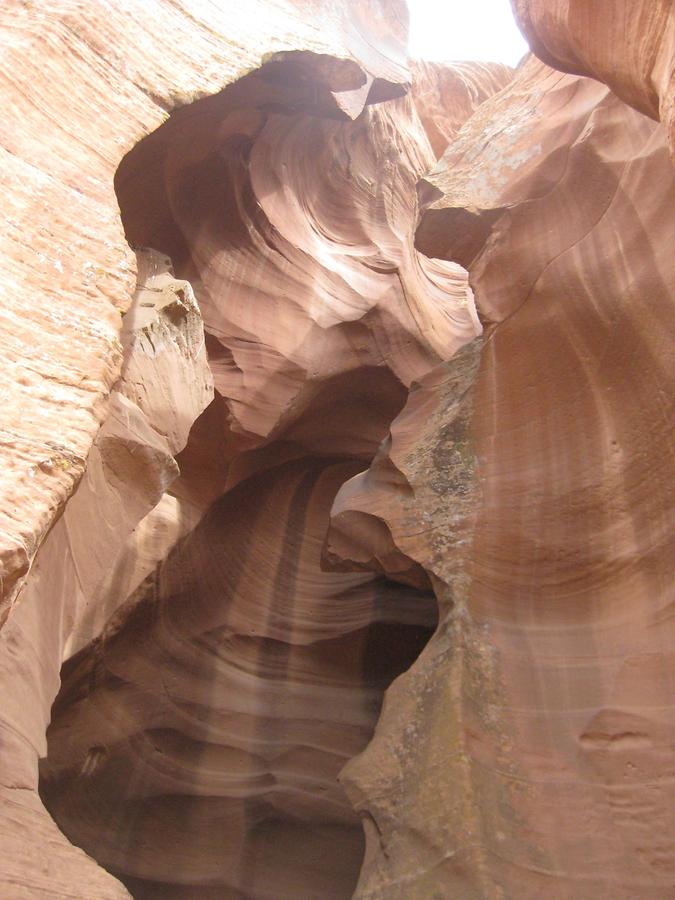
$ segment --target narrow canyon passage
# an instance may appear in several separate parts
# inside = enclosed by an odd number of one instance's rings
[[[151,534],[155,566],[128,599],[116,597],[117,611],[100,635],[65,664],[48,734],[48,755],[41,765],[40,797],[66,836],[127,885],[134,897],[348,898],[354,891],[365,851],[362,825],[337,778],[344,765],[364,749],[372,737],[387,686],[416,660],[437,625],[437,602],[426,574],[412,564],[392,572],[375,557],[354,563],[328,551],[330,511],[338,489],[366,468],[406,400],[410,384],[480,331],[465,273],[458,265],[426,259],[413,248],[417,178],[435,159],[410,96],[383,103],[382,86],[372,85],[372,101],[354,120],[344,114],[329,91],[318,90],[317,61],[270,64],[218,94],[181,109],[123,159],[115,182],[128,241],[151,266],[165,258],[196,291],[216,397],[192,427],[187,446],[177,457],[181,474],[138,532]],[[132,539],[124,552],[117,584],[128,584],[123,567],[135,567],[140,538]],[[157,528],[166,506],[171,540]],[[153,306],[149,287],[142,305]]]
[[[134,609],[121,625],[67,664],[49,732],[49,755],[42,772],[42,799],[68,837],[126,883],[134,896],[350,897],[364,853],[361,825],[336,779],[342,766],[367,745],[379,713],[384,688],[414,661],[435,626],[436,604],[432,593],[393,583],[373,574],[322,570],[321,557],[330,507],[340,485],[360,467],[354,463],[305,458],[251,477],[214,503],[194,531],[183,540],[133,598]]]
[[[517,65],[417,63],[406,54],[406,0],[145,1],[141,3],[34,4],[9,0],[0,31],[8,62],[0,75],[7,126],[0,135],[6,187],[0,238],[4,424],[0,431],[0,900],[348,900],[663,900],[675,886],[675,583],[673,146],[675,11],[669,0],[513,0],[511,5],[533,51]]]

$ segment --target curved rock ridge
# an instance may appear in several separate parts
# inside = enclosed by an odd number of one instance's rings
[[[116,180],[127,237],[133,245],[159,247],[170,255],[177,270],[194,285],[210,338],[209,353],[217,391],[225,400],[232,427],[244,449],[280,438],[293,441],[317,395],[333,381],[332,404],[343,380],[364,367],[384,367],[404,387],[481,331],[460,268],[426,258],[413,249],[412,236],[417,214],[415,183],[435,161],[411,98],[367,107],[355,122],[335,115],[315,91],[307,101],[308,85],[288,66],[283,78],[263,68],[227,90],[180,111],[124,159]],[[507,76],[501,69],[490,77],[480,69],[469,96],[470,68],[447,76],[443,91],[453,82],[463,90],[446,133]],[[326,448],[328,435],[316,432]],[[430,109],[431,87],[424,92]]]
[[[119,310],[127,310],[134,290],[134,258],[123,238],[112,180],[122,155],[161,124],[171,110],[214,93],[269,60],[271,65],[292,65],[310,74],[313,89],[328,96],[335,109],[356,117],[367,100],[402,94],[411,77],[406,62],[407,10],[400,0],[303,0],[255,0],[206,3],[195,0],[162,0],[120,5],[69,0],[36,4],[7,0],[0,11],[1,92],[5,117],[0,144],[3,192],[7,197],[0,241],[4,295],[1,331],[3,418],[0,428],[0,627],[14,601],[39,546],[80,479],[93,438],[107,412],[106,399],[122,365]]]
[[[511,0],[515,15],[533,51],[541,60],[557,69],[574,74],[591,76],[605,82],[624,101],[645,114],[664,123],[669,136],[671,154],[675,154],[675,8],[670,0],[552,0]]]
[[[461,540],[447,531],[447,497],[452,496],[452,516],[458,527],[468,516],[473,480],[470,440],[470,422],[466,422],[466,410],[471,408],[467,398],[479,364],[482,340],[478,339],[456,353],[452,359],[431,371],[412,387],[406,405],[392,423],[387,439],[383,442],[369,468],[353,477],[340,488],[331,511],[331,525],[327,545],[327,556],[336,563],[340,560],[351,565],[382,572],[391,578],[420,587],[451,583],[457,564],[456,554]]]
[[[66,835],[126,882],[135,896],[201,896],[201,888],[260,898],[350,896],[361,861],[362,827],[334,778],[343,765],[368,742],[380,707],[382,689],[414,660],[436,622],[434,594],[397,586],[373,575],[322,571],[321,552],[330,506],[337,489],[360,465],[307,459],[288,463],[246,480],[213,504],[198,526],[180,543],[134,599],[131,611],[112,624],[92,650],[68,663],[49,733],[49,757],[42,772],[42,794]]]
[[[123,219],[131,243],[158,245],[197,290],[217,397],[196,423],[180,459],[181,475],[123,550],[109,584],[131,586],[155,559],[159,578],[135,593],[109,638],[93,643],[66,677],[54,714],[42,779],[43,798],[66,834],[127,883],[134,896],[185,896],[226,890],[250,897],[350,896],[362,860],[362,829],[335,777],[346,761],[368,743],[385,686],[412,662],[431,632],[437,609],[426,579],[411,590],[375,575],[321,570],[328,509],[340,484],[370,460],[405,398],[407,382],[480,331],[465,273],[458,265],[422,257],[411,245],[417,210],[415,182],[434,157],[412,102],[408,97],[368,108],[352,123],[325,98],[307,97],[307,87],[287,62],[271,78],[266,67],[226,91],[177,113],[127,157],[116,177]],[[179,860],[169,826],[162,833],[152,824],[169,815],[179,828],[194,815],[195,823],[231,819],[227,831],[207,837],[199,824],[191,825]],[[152,606],[171,612],[173,640],[183,645],[176,658],[148,648],[167,639],[154,633]],[[130,772],[144,772],[158,753],[180,757],[180,772],[143,785]],[[139,559],[145,535],[159,522],[172,526]],[[170,586],[190,569],[195,580],[188,599]],[[122,641],[130,658],[107,673],[108,657]],[[171,718],[176,696],[192,697],[189,717]],[[106,748],[100,783],[81,778],[101,755]],[[159,713],[165,689],[148,686],[162,669],[159,684],[174,683],[165,713]],[[125,678],[118,709],[108,709],[109,694]],[[115,781],[122,770],[131,774],[124,802]],[[85,687],[100,677],[106,685],[100,696]],[[137,856],[128,834],[137,834],[146,851]],[[92,730],[103,710],[108,724],[96,737]],[[353,460],[336,468],[329,462],[338,452]],[[137,708],[138,691],[148,697],[147,713]],[[160,556],[189,531],[165,563]],[[293,512],[308,503],[319,512]],[[478,103],[489,88],[473,89]],[[510,75],[500,69],[491,85]],[[330,852],[333,864],[316,863]],[[329,167],[332,180],[318,178]],[[468,84],[470,66],[460,76]]]
[[[675,876],[672,747],[675,740],[675,714],[670,684],[673,665],[673,422],[673,175],[664,128],[631,109],[600,83],[556,72],[531,59],[501,93],[486,101],[460,132],[429,181],[443,196],[424,212],[416,240],[420,250],[466,264],[480,315],[488,325],[475,384],[466,395],[468,428],[455,428],[452,410],[431,424],[450,457],[467,459],[467,476],[448,486],[440,505],[429,488],[438,472],[453,472],[447,462],[433,465],[425,428],[436,391],[440,401],[447,379],[429,377],[430,400],[421,393],[415,421],[415,392],[369,473],[345,484],[334,505],[333,549],[360,564],[395,573],[433,558],[433,546],[446,535],[457,556],[455,571],[433,575],[442,610],[440,627],[415,666],[389,689],[373,742],[343,773],[349,793],[366,816],[368,847],[356,897],[426,898],[439,888],[462,897],[511,897],[660,898],[669,892]],[[420,477],[425,493],[408,474],[417,440],[424,449],[416,458],[431,469]],[[368,529],[369,515],[388,526],[385,542],[381,525]],[[411,529],[411,510],[426,527]]]
[[[672,16],[664,4],[587,3],[516,0],[536,52],[574,73],[560,74],[532,57],[519,67],[407,64],[405,7],[380,0],[257,0],[249,4],[154,0],[131,9],[79,3],[7,4],[0,14],[8,126],[2,134],[9,225],[2,238],[8,423],[1,458],[6,485],[0,523],[0,881],[2,898],[73,897],[426,900],[431,897],[662,900],[675,882],[673,651],[673,264]],[[126,236],[137,252],[139,289],[132,302],[133,260],[123,241],[115,196]]]
[[[465,273],[454,263],[427,259],[411,246],[417,211],[415,180],[435,159],[412,100],[402,95],[408,75],[397,49],[402,20],[395,4],[346,7],[316,2],[310,11],[316,23],[304,26],[280,3],[265,21],[271,30],[281,15],[289,30],[255,36],[238,9],[220,50],[218,29],[226,21],[193,9],[191,75],[178,70],[168,82],[161,23],[178,42],[171,66],[187,66],[184,6],[157,2],[138,11],[137,22],[148,58],[144,73],[118,10],[105,15],[95,6],[44,6],[28,27],[19,9],[8,45],[15,56],[58,45],[63,67],[13,69],[11,92],[45,98],[45,107],[16,123],[12,153],[27,172],[47,171],[44,210],[80,210],[87,241],[73,222],[46,225],[45,246],[62,254],[46,258],[64,280],[73,276],[72,321],[56,317],[39,379],[50,387],[61,380],[62,355],[80,321],[111,326],[102,345],[86,336],[69,351],[75,381],[81,369],[99,381],[85,397],[67,386],[45,401],[53,435],[74,425],[82,457],[69,456],[70,444],[58,444],[55,464],[30,474],[22,457],[14,478],[23,498],[13,511],[29,561],[57,513],[1,637],[0,681],[10,701],[1,711],[3,796],[1,883],[6,896],[126,896],[126,890],[57,832],[37,797],[37,759],[46,753],[45,732],[62,662],[81,649],[80,663],[99,658],[101,629],[131,594],[115,628],[148,605],[140,584],[196,526],[207,510],[245,484],[255,510],[256,474],[319,456],[321,473],[337,455],[349,459],[343,478],[368,463],[406,397],[408,383],[480,331]],[[266,693],[271,677],[279,709],[297,709],[294,673],[281,678],[278,660],[298,657],[298,679],[315,677],[318,691],[309,706],[327,717],[335,697],[344,700],[350,751],[325,752],[289,741],[290,775],[272,753],[265,777],[241,782],[256,812],[238,817],[235,841],[218,864],[219,843],[199,866],[199,846],[186,847],[186,868],[170,885],[171,845],[156,847],[142,865],[106,821],[125,827],[146,798],[131,779],[127,807],[116,820],[119,789],[90,794],[101,806],[98,834],[77,825],[59,801],[63,794],[87,803],[79,788],[104,758],[110,773],[129,766],[127,741],[88,743],[81,768],[58,769],[60,740],[66,734],[55,717],[44,791],[66,831],[127,879],[132,893],[218,891],[241,879],[245,895],[282,896],[271,886],[311,831],[322,832],[297,879],[344,897],[356,878],[362,851],[361,830],[334,776],[344,760],[368,743],[386,684],[410,663],[430,633],[435,609],[426,582],[421,592],[370,574],[324,573],[314,565],[311,588],[332,580],[366,585],[339,605],[317,587],[314,601],[326,607],[326,633],[303,638],[309,649],[295,653],[295,602],[312,593],[287,584],[286,621],[257,648],[241,621],[241,639],[221,633],[224,666],[236,674],[248,666],[253,695]],[[137,251],[142,292],[122,320],[133,270],[111,207],[112,162],[171,109],[199,96],[129,155],[117,178],[124,222]],[[426,95],[438,131],[447,135],[510,72],[462,69],[462,106],[444,126],[429,85]],[[106,109],[91,144],[69,131],[58,132],[44,118],[46,109],[68,123],[84,109]],[[39,293],[49,279],[13,241],[7,254],[53,315],[53,295]],[[254,733],[251,746],[206,747],[226,774],[230,760],[256,758]],[[248,866],[233,865],[238,845],[267,861],[259,883],[247,886]],[[259,799],[257,790],[277,779],[286,806]],[[333,842],[342,848],[333,867],[323,872],[315,859]],[[250,661],[270,651],[270,669],[256,684]],[[300,539],[282,540],[279,555],[291,565]],[[28,329],[17,345],[17,371],[27,364]],[[41,431],[22,426],[31,453],[40,446]],[[114,270],[96,249],[96,240],[122,261]],[[217,616],[222,595],[195,598]],[[68,201],[88,172],[81,208]],[[123,359],[122,378],[105,404],[101,403]],[[202,682],[208,685],[213,652],[206,650]],[[312,552],[318,555],[328,524],[312,538]],[[204,338],[192,291],[193,286],[208,328]],[[201,416],[212,391],[205,350],[218,392]],[[81,474],[89,443],[99,420],[104,420]],[[213,92],[261,63],[260,68],[218,93]],[[24,573],[21,568],[6,599],[14,598]],[[197,783],[204,775],[197,759],[190,776]],[[29,198],[36,182],[27,177],[21,188]],[[23,235],[31,231],[21,216],[14,223]],[[53,290],[60,299],[66,281],[57,280]],[[132,746],[146,741],[140,724]],[[61,113],[74,90],[78,103]],[[186,788],[185,805],[200,805]],[[123,345],[113,339],[123,321]],[[126,165],[146,160],[141,173]],[[143,152],[160,148],[161,161]],[[130,170],[138,180],[123,187]],[[54,165],[45,150],[59,151]],[[39,397],[26,399],[28,414]],[[79,704],[67,721],[77,723]]]

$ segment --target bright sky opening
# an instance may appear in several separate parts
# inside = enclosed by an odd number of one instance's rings
[[[410,13],[410,30],[409,53],[413,57],[434,61],[488,61],[501,62],[515,66],[529,49],[515,22],[509,0],[407,0]]]

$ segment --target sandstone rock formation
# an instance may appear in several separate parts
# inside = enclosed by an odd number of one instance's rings
[[[390,807],[406,796],[412,773],[425,784],[442,748],[465,765],[469,828],[440,843],[436,827],[423,827],[431,862],[442,866],[462,896],[504,896],[664,897],[672,888],[675,869],[671,837],[673,833],[672,748],[675,737],[672,689],[672,570],[674,527],[671,471],[673,427],[672,302],[675,273],[672,215],[675,185],[663,128],[626,106],[601,83],[554,72],[531,60],[503,92],[487,101],[459,134],[430,180],[444,195],[425,213],[417,236],[420,249],[465,264],[487,332],[473,398],[472,436],[479,494],[466,564],[471,580],[463,603],[452,619],[463,662],[447,661],[448,679],[462,677],[453,712],[459,727],[448,737],[452,715],[432,729],[426,752],[417,745],[405,762],[400,793],[386,798]],[[377,740],[352,772],[361,789],[377,765]],[[363,889],[382,883],[382,848]],[[400,896],[426,896],[421,875]],[[445,682],[436,668],[431,684]],[[419,829],[409,841],[420,847]]]
[[[385,686],[414,661],[436,620],[429,580],[405,589],[369,572],[322,572],[321,559],[330,506],[339,485],[369,462],[412,381],[480,331],[463,269],[424,257],[413,248],[417,180],[434,159],[410,97],[367,107],[355,121],[336,115],[333,101],[313,95],[304,109],[305,87],[295,71],[262,68],[221,93],[178,112],[123,160],[116,181],[126,233],[133,246],[158,246],[197,290],[217,397],[180,459],[182,474],[171,493],[205,516],[131,600],[111,629],[67,671],[49,734],[49,758],[42,768],[42,796],[66,834],[122,879],[137,896],[233,891],[249,897],[351,896],[362,859],[362,829],[336,777],[346,761],[364,747],[372,733]],[[473,88],[477,103],[510,75],[504,68],[456,70],[457,92]],[[178,851],[175,832],[192,823]]]
[[[46,755],[45,732],[62,662],[82,648],[82,659],[99,652],[101,631],[116,609],[133,622],[131,597],[145,609],[144,589],[136,588],[225,491],[286,459],[321,482],[368,464],[413,379],[480,331],[464,275],[457,266],[428,260],[412,248],[416,181],[434,160],[415,108],[405,93],[404,36],[398,7],[317,5],[311,13],[261,3],[259,20],[252,9],[204,19],[168,4],[144,5],[136,32],[146,35],[142,60],[122,10],[18,7],[2,14],[13,122],[7,134],[13,214],[5,254],[13,279],[33,288],[33,306],[29,316],[20,291],[12,298],[17,305],[6,336],[15,343],[6,445],[14,494],[5,493],[4,615],[19,600],[2,630],[3,881],[16,896],[52,895],[58,884],[72,896],[123,896],[125,891],[56,832],[36,795],[38,757]],[[255,712],[255,696],[264,697],[270,678],[279,684],[280,708],[293,708],[293,679],[283,678],[273,660],[299,655],[299,667],[323,686],[309,707],[346,697],[336,719],[351,730],[347,751],[293,750],[293,716],[287,767],[278,762],[278,738],[257,779],[233,789],[256,797],[260,784],[279,783],[287,830],[301,829],[298,812],[324,827],[327,840],[337,828],[352,849],[338,862],[333,889],[343,895],[359,870],[361,841],[354,814],[336,784],[313,820],[311,796],[369,739],[383,688],[421,648],[418,636],[436,617],[427,590],[414,608],[406,598],[416,594],[370,574],[322,576],[318,561],[321,540],[309,534],[312,562],[306,591],[313,605],[325,597],[320,585],[372,585],[331,613],[323,638],[340,658],[342,635],[354,634],[346,660],[320,666],[290,613],[260,650],[247,634],[232,642],[231,670],[260,654],[261,670],[248,701],[252,743],[257,731],[276,730],[280,713]],[[508,79],[508,70],[467,67],[453,76],[463,100],[444,126],[432,85],[425,88],[427,117],[448,136],[476,104]],[[68,812],[54,798],[71,773],[90,788],[89,776],[115,754],[89,734],[83,765],[62,772],[56,720],[43,788],[68,832]],[[125,231],[139,253],[140,296],[126,317],[124,346],[116,338],[134,267],[122,240],[111,178],[123,151],[166,118],[166,110],[182,108],[128,156],[115,179]],[[149,868],[118,856],[109,866],[131,880],[160,881],[168,891],[166,847],[154,848]],[[245,865],[234,874],[223,859],[217,878],[207,862],[175,876],[187,891],[252,877]],[[208,397],[210,381],[190,281],[197,292],[217,394],[180,457],[180,475],[174,457]],[[93,142],[44,122],[84,122],[83,111],[105,110]],[[272,531],[283,568],[303,535]],[[257,840],[253,820],[240,821],[239,844],[255,854]],[[222,734],[222,757],[259,758]],[[21,237],[32,232],[40,203],[44,249],[37,239],[27,251]],[[96,800],[106,821],[114,820],[106,803],[119,801],[119,785]],[[161,30],[172,34],[180,50],[168,67]],[[383,630],[398,649],[391,659],[379,660]],[[272,599],[282,590],[273,571],[263,580]],[[122,380],[105,406],[102,402],[124,359]],[[79,843],[104,857],[92,837],[78,834]],[[321,493],[319,521],[326,520],[330,491]],[[263,832],[276,804],[262,802]],[[286,584],[287,603],[295,600],[295,576]],[[211,664],[207,651],[202,683],[208,687]],[[272,882],[279,874],[280,859],[269,861]],[[27,107],[29,94],[44,99],[39,108]],[[179,280],[160,272],[172,262]],[[98,420],[105,420],[89,453]],[[69,304],[63,308],[63,287],[68,284]]]
[[[670,0],[546,0],[512,0],[513,9],[534,53],[547,64],[566,72],[594,77],[608,84],[621,99],[645,114],[664,123],[669,137],[671,152],[675,159],[675,8]]]
[[[0,9],[1,89],[5,101],[2,142],[2,187],[7,199],[1,249],[5,264],[3,318],[3,397],[7,397],[7,422],[3,425],[0,542],[3,614],[12,602],[41,541],[82,474],[90,443],[105,414],[105,399],[121,368],[118,310],[127,310],[134,288],[134,258],[124,241],[112,179],[123,155],[166,119],[171,110],[214,93],[268,59],[303,70],[312,59],[310,91],[331,96],[336,107],[358,114],[369,92],[400,93],[409,77],[405,56],[405,6],[396,0],[360,2],[252,0],[207,5],[163,0],[127,5],[52,1],[38,4],[10,0]],[[50,467],[44,463],[56,453],[60,464]],[[30,316],[25,315],[27,291],[30,295]],[[62,304],[62,291],[68,290],[69,304]]]
[[[108,402],[108,416],[97,434],[87,460],[86,470],[73,497],[43,543],[18,605],[0,633],[0,677],[4,696],[0,718],[2,765],[2,814],[0,824],[4,851],[1,880],[5,896],[49,896],[66,886],[71,896],[120,897],[126,892],[64,839],[41,804],[37,795],[37,757],[47,755],[45,732],[51,715],[50,707],[59,688],[59,664],[99,635],[111,615],[123,600],[115,574],[116,561],[137,523],[157,505],[179,471],[174,456],[185,444],[191,424],[213,397],[211,374],[207,362],[202,321],[189,283],[171,277],[165,257],[152,251],[138,254],[138,286],[123,327],[124,368]],[[56,453],[49,463],[55,467],[61,457]]]
[[[194,895],[208,887],[213,897],[233,891],[256,897],[351,896],[362,858],[360,823],[335,779],[338,772],[369,740],[380,706],[382,689],[415,659],[435,623],[434,595],[391,584],[371,573],[322,572],[321,551],[335,490],[361,465],[305,457],[244,480],[212,505],[201,521],[131,601],[133,608],[91,651],[69,664],[49,735],[50,755],[44,770],[43,798],[67,835],[125,881],[135,896]]]
[[[665,4],[644,5],[621,33],[623,4],[516,4],[536,53],[573,74],[560,74],[533,58],[520,66],[406,64],[404,6],[381,0],[259,0],[248,4],[152,1],[136,7],[12,4],[0,14],[10,126],[2,136],[10,216],[5,236],[7,424],[0,547],[3,569],[0,653],[0,893],[3,897],[346,898],[660,898],[675,884],[673,829],[672,589],[673,173],[668,155],[670,19]],[[614,62],[601,30],[616,31]]]

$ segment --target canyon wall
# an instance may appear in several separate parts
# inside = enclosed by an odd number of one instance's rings
[[[390,542],[438,577],[443,560],[439,627],[417,664],[390,689],[373,742],[342,774],[355,804],[375,820],[357,895],[367,897],[514,897],[655,898],[667,895],[674,880],[672,750],[675,737],[672,693],[673,559],[674,526],[672,486],[673,444],[673,172],[663,128],[625,105],[600,82],[555,72],[533,59],[523,64],[512,83],[477,109],[427,179],[437,198],[423,213],[415,243],[426,253],[466,265],[485,332],[478,371],[469,393],[460,378],[469,347],[422,383],[391,427],[391,440],[366,474],[344,485],[334,508],[337,538],[365,536],[364,515],[387,522]],[[439,502],[433,485],[458,470]],[[398,482],[413,489],[413,497],[390,490]],[[444,536],[455,550],[437,552]],[[446,404],[439,422],[435,403]],[[445,386],[456,367],[449,397]]]
[[[668,4],[643,4],[629,23],[626,4],[513,4],[535,52],[515,73],[501,65],[407,62],[405,6],[362,0],[210,5],[158,2],[127,7],[12,4],[0,14],[10,125],[2,139],[9,213],[3,239],[7,421],[3,454],[0,758],[2,896],[253,898],[659,898],[675,884],[672,751],[673,507],[673,172],[667,149],[672,120],[672,19]]]
[[[672,155],[675,151],[675,8],[670,0],[565,0],[511,0],[515,15],[534,53],[548,65],[565,72],[590,76],[604,82],[624,101],[646,115],[663,123],[667,133]]]

